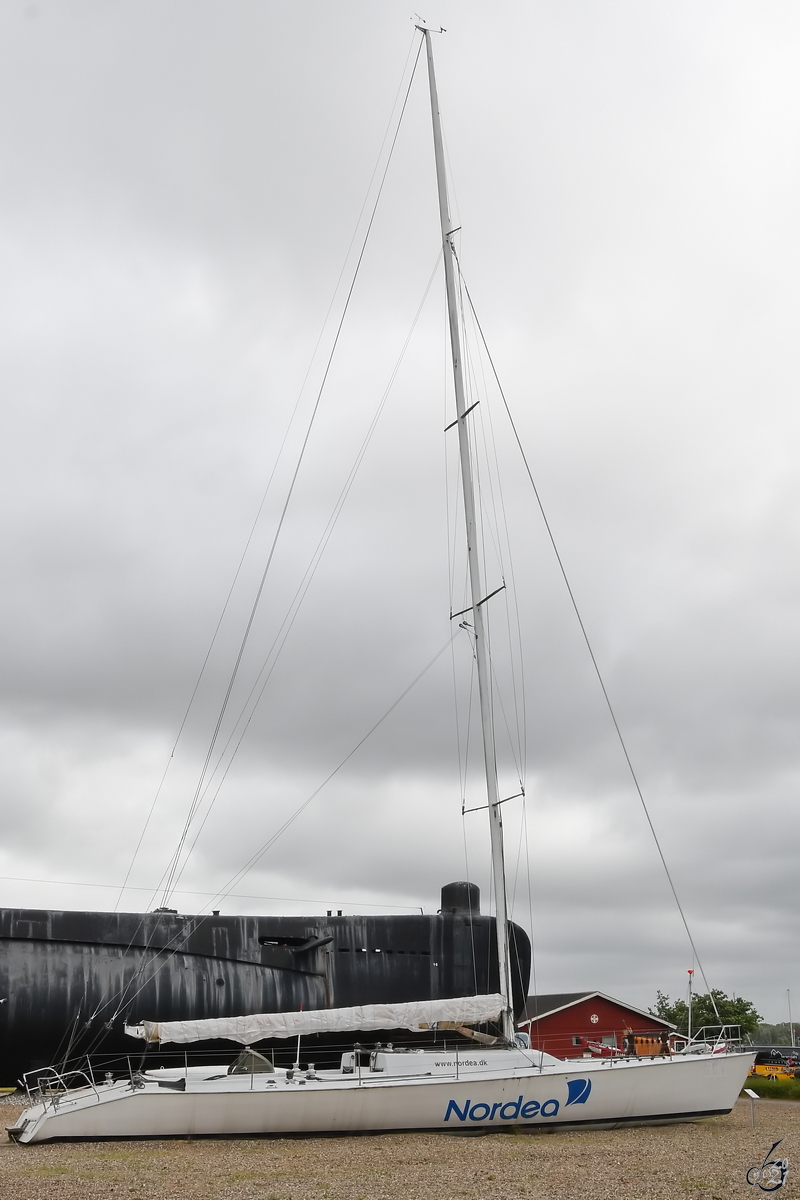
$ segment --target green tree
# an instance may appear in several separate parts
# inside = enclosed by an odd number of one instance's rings
[[[772,1025],[763,1023],[758,1026],[753,1034],[753,1043],[759,1045],[792,1045],[791,1028],[788,1022],[784,1022]],[[798,1025],[793,1022],[795,1045],[798,1041]]]
[[[709,994],[697,994],[692,997],[692,1029],[694,1033],[704,1026],[718,1026],[722,1024],[738,1025],[743,1035],[754,1032],[761,1021],[761,1017],[751,1002],[739,997],[729,997],[719,989],[713,989]],[[680,1033],[688,1034],[688,1003],[683,1000],[672,1001],[668,995],[657,989],[656,1005],[649,1010],[651,1014],[675,1025]]]

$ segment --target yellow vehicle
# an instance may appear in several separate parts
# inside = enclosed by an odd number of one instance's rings
[[[751,1075],[765,1077],[769,1079],[790,1079],[800,1077],[800,1050],[793,1048],[786,1047],[782,1050],[774,1049],[759,1051],[756,1055],[754,1066],[751,1071]]]

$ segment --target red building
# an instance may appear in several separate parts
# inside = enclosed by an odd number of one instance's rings
[[[622,1053],[645,1055],[670,1053],[686,1045],[686,1039],[675,1033],[675,1026],[663,1020],[599,992],[590,992],[528,996],[525,1011],[518,1024],[520,1030],[529,1034],[532,1046],[560,1058],[591,1056],[611,1056]]]

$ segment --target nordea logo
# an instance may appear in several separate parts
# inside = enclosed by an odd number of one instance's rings
[[[521,1094],[516,1100],[492,1103],[465,1101],[462,1109],[455,1100],[450,1099],[444,1120],[449,1121],[452,1114],[462,1122],[470,1121],[481,1122],[498,1120],[507,1121],[532,1120],[538,1117],[553,1117],[558,1114],[560,1105],[557,1099],[549,1099],[541,1104],[537,1101],[526,1101]],[[587,1079],[574,1079],[567,1082],[568,1094],[565,1106],[585,1103],[591,1091],[591,1081]]]

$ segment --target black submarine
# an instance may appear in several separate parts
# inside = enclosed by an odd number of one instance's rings
[[[138,1052],[123,1027],[145,1019],[184,1020],[442,998],[499,991],[494,918],[480,914],[480,890],[471,883],[457,882],[442,887],[440,911],[434,915],[372,916],[328,914],[311,917],[186,915],[167,909],[143,914],[19,909],[0,909],[0,1085],[13,1085],[25,1072],[90,1053],[113,1058]],[[527,994],[531,960],[531,944],[523,928],[509,925],[514,1009],[521,1012]]]

